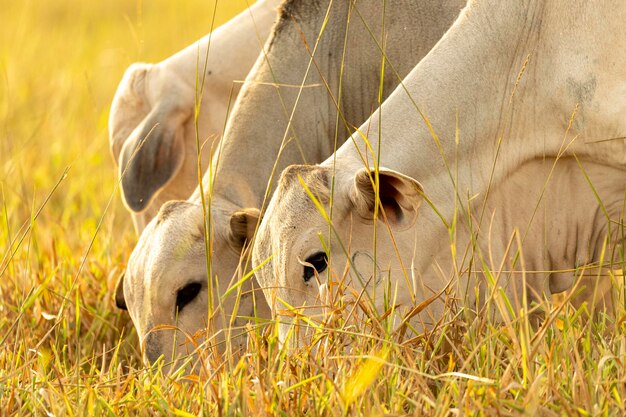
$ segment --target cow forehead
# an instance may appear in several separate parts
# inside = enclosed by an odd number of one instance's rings
[[[194,248],[197,242],[203,239],[202,235],[192,225],[171,217],[158,222],[153,219],[146,228],[140,237],[139,241],[129,258],[128,269],[134,280],[144,280],[163,271],[169,265],[185,261],[196,252]]]
[[[274,213],[273,218],[282,224],[284,229],[296,227],[309,218],[312,211],[318,211],[311,196],[312,195],[316,202],[323,205],[329,201],[330,191],[329,182],[330,172],[328,169],[317,166],[294,165],[289,167],[282,173],[280,181],[272,200],[271,209]]]
[[[254,245],[253,253],[257,264],[269,261],[260,271],[261,275],[265,272],[275,269],[281,262],[282,255],[280,253],[284,244],[291,241],[297,233],[303,221],[304,213],[310,211],[311,199],[305,199],[304,191],[291,186],[287,187],[283,185],[274,193],[263,218]]]
[[[318,221],[324,221],[313,201],[303,188],[298,184],[294,184],[287,192],[283,194],[283,198],[277,202],[271,215],[271,232],[277,232],[277,238],[281,241],[291,240],[297,237],[298,232],[311,226]]]
[[[330,185],[333,173],[330,167],[295,165],[287,168],[282,174],[276,191],[271,201],[263,222],[265,230],[262,231],[264,247],[270,244],[275,252],[282,251],[292,251],[294,243],[302,243],[315,231],[327,230],[328,226],[324,217],[330,215],[329,206],[331,194]],[[346,213],[346,191],[349,184],[349,176],[340,174],[336,176],[333,201],[333,220],[342,219]],[[321,211],[325,210],[325,216]],[[264,255],[269,256],[269,252]]]

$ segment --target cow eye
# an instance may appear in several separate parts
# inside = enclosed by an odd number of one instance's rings
[[[186,306],[194,300],[199,294],[202,288],[202,283],[198,282],[193,282],[186,285],[177,291],[176,302],[176,307],[179,314],[183,309]]]
[[[305,259],[305,263],[312,265],[312,267],[308,265],[304,266],[303,278],[306,283],[315,275],[316,270],[318,274],[323,272],[327,268],[328,260],[325,252],[318,252]]]

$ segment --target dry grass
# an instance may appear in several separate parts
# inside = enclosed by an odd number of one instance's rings
[[[408,340],[390,329],[391,315],[382,319],[375,313],[358,326],[334,313],[331,325],[317,330],[318,354],[305,349],[288,354],[278,345],[275,326],[252,332],[246,353],[240,360],[212,356],[210,377],[184,376],[164,377],[158,368],[145,368],[141,363],[134,331],[126,314],[113,308],[112,287],[135,241],[130,220],[115,192],[115,176],[108,149],[106,123],[111,97],[126,65],[136,60],[157,61],[204,34],[210,26],[213,3],[204,1],[172,2],[48,0],[44,2],[4,0],[0,10],[0,145],[0,415],[321,415],[626,415],[626,309],[622,300],[616,314],[586,321],[586,312],[555,304],[538,330],[530,327],[526,315],[500,325],[450,310],[433,332]],[[220,23],[246,3],[229,1],[218,8]],[[350,306],[337,306],[336,314]]]

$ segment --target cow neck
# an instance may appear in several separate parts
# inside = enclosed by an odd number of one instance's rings
[[[456,209],[467,205],[468,196],[482,195],[523,162],[542,155],[553,157],[559,155],[570,117],[576,106],[576,101],[552,97],[568,75],[568,62],[562,63],[559,56],[553,55],[561,48],[570,48],[570,52],[592,63],[594,51],[585,49],[576,43],[576,35],[565,42],[557,30],[545,28],[548,15],[568,21],[568,31],[572,31],[578,18],[584,19],[587,14],[563,2],[503,2],[495,1],[470,2],[448,33],[406,78],[404,84],[411,96],[410,100],[403,87],[398,88],[369,121],[370,143],[378,150],[378,138],[382,137],[380,165],[400,171],[417,179],[424,187],[426,195],[436,210],[424,206],[418,224],[420,237],[416,250],[419,271],[425,272],[443,244],[447,244],[445,223],[451,224]],[[353,144],[347,144],[338,151],[338,163],[357,167],[363,163]],[[365,146],[357,135],[352,137],[363,153]],[[578,147],[581,156],[590,151],[582,147]],[[425,119],[426,117],[436,134],[435,139]],[[614,163],[619,164],[618,155],[613,157]],[[415,103],[424,116],[417,111]]]
[[[184,74],[181,79],[188,80],[194,85],[197,74],[202,72],[207,58],[207,48],[209,49],[206,71],[205,89],[217,85],[230,86],[235,81],[234,88],[237,92],[240,86],[235,83],[244,79],[257,57],[253,51],[260,51],[265,39],[267,39],[276,15],[276,7],[280,4],[280,0],[263,0],[257,2],[223,25],[219,27],[193,44],[170,57],[161,64],[166,68],[171,68],[176,74]]]
[[[216,174],[215,193],[243,206],[254,204],[257,208],[262,205],[268,192],[274,189],[278,176],[286,166],[293,164],[316,164],[329,156],[349,137],[346,125],[357,126],[364,122],[378,103],[381,60],[378,50],[382,37],[387,42],[386,53],[395,70],[386,72],[382,95],[385,99],[398,84],[398,77],[404,77],[433,46],[456,16],[460,7],[459,2],[449,1],[436,10],[442,15],[433,20],[431,7],[411,2],[387,7],[387,21],[391,23],[382,30],[379,2],[360,2],[357,12],[349,7],[349,2],[332,2],[328,22],[324,24],[327,3],[322,2],[320,11],[314,12],[304,3],[291,2],[296,16],[281,19],[268,43],[267,55],[259,57],[244,86],[228,123],[224,137],[216,154],[220,159]],[[346,38],[346,18],[350,12],[351,17],[348,35],[342,85],[342,115],[346,122],[337,118],[336,100],[338,96],[341,56]],[[325,30],[315,51],[315,64],[310,66],[310,55],[302,45],[302,38],[306,37],[311,51],[323,24]],[[379,34],[376,43],[367,39],[372,34]],[[307,11],[314,15],[305,17],[297,13]],[[299,96],[299,88],[300,84],[306,86]],[[296,100],[298,104],[289,123]],[[333,98],[329,94],[326,85],[333,93]]]
[[[323,24],[323,14],[318,13],[315,18],[295,23],[291,21],[279,22],[280,30],[276,30],[266,46],[267,52],[259,57],[245,82],[239,97],[232,111],[222,140],[213,157],[214,194],[241,207],[261,207],[268,191],[273,190],[279,175],[287,165],[298,163],[313,163],[320,162],[333,152],[336,108],[326,89],[319,80],[319,74],[314,66],[309,64],[311,57],[302,44],[301,30],[311,43]],[[331,68],[330,57],[326,54],[316,55],[317,64],[323,68]],[[301,84],[317,86],[298,91]],[[321,43],[317,50],[333,48]],[[328,42],[335,41],[333,37],[327,34]],[[336,76],[331,70],[328,78]],[[297,102],[297,107],[291,118],[293,108]],[[346,137],[345,133],[341,131],[340,136]],[[285,60],[289,61],[291,65],[285,65]]]

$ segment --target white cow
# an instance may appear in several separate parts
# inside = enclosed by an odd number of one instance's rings
[[[241,301],[236,310],[234,294],[220,302],[215,293],[224,294],[228,287],[236,283],[247,269],[248,257],[244,249],[248,247],[258,219],[258,208],[262,206],[269,180],[290,163],[321,162],[347,137],[349,128],[362,123],[379,104],[379,94],[385,98],[398,83],[432,47],[455,19],[462,6],[461,1],[421,1],[399,0],[387,1],[384,14],[379,0],[353,2],[288,0],[283,4],[281,16],[268,42],[266,56],[260,57],[244,84],[213,160],[213,171],[205,175],[206,204],[211,206],[205,219],[202,207],[202,194],[199,189],[188,201],[166,204],[144,232],[130,258],[125,276],[118,286],[117,299],[118,305],[127,307],[142,341],[147,358],[152,362],[162,354],[169,358],[185,351],[177,347],[172,350],[174,332],[149,332],[153,327],[162,324],[177,325],[190,335],[206,326],[209,294],[214,293],[213,306],[220,306],[212,330],[218,334],[226,322],[243,323],[232,316],[253,316],[253,303],[247,300]],[[210,217],[210,280],[207,279],[204,232]],[[270,317],[270,313],[263,297],[257,297],[258,316]],[[251,278],[239,288],[246,295],[253,291]],[[386,52],[385,75],[381,83],[382,49]]]
[[[462,229],[478,219],[484,241],[494,244],[494,268],[499,264],[502,246],[516,226],[525,231],[529,211],[537,204],[546,173],[537,166],[538,160],[577,157],[593,174],[590,179],[601,200],[596,200],[583,177],[574,175],[575,167],[557,168],[544,199],[547,210],[538,212],[531,232],[525,239],[523,257],[529,270],[570,270],[599,261],[606,236],[610,245],[603,260],[610,267],[619,267],[619,245],[623,245],[624,200],[626,185],[626,58],[624,22],[626,18],[626,3],[619,1],[596,2],[552,0],[501,1],[501,0],[470,1],[449,31],[360,130],[331,157],[316,167],[291,167],[285,171],[255,239],[253,261],[256,266],[270,260],[255,274],[276,314],[293,307],[319,305],[319,292],[327,300],[329,282],[326,270],[327,260],[341,274],[348,258],[353,276],[358,270],[370,296],[378,289],[377,308],[382,304],[383,277],[389,277],[395,301],[409,307],[439,293],[450,282],[472,306],[474,286],[464,287],[453,271],[468,266],[450,255],[450,229],[457,225],[460,252],[468,245],[469,232]],[[572,272],[527,276],[529,298],[564,290],[573,284]],[[427,325],[441,316],[442,302],[435,302],[413,321]],[[331,197],[333,233],[299,180],[299,175],[329,214]],[[497,189],[492,204],[495,217],[479,214],[491,187]],[[519,278],[500,283],[513,297]],[[319,314],[319,309],[305,309],[304,314]],[[374,223],[378,229],[376,243],[373,236]],[[281,335],[284,339],[288,326],[282,326]]]
[[[227,109],[239,90],[238,80],[243,80],[253,65],[276,17],[276,8],[281,0],[261,0],[210,34],[158,64],[134,63],[127,69],[118,87],[112,103],[109,120],[110,148],[122,178],[121,185],[123,199],[132,216],[136,231],[139,235],[164,202],[189,197],[198,184],[198,158],[194,112],[196,100],[196,74],[201,84],[208,47],[209,51],[204,80],[204,88],[197,95],[202,98],[198,119],[199,142],[203,145],[200,156],[205,167],[211,153],[213,141],[220,137],[226,119]]]

